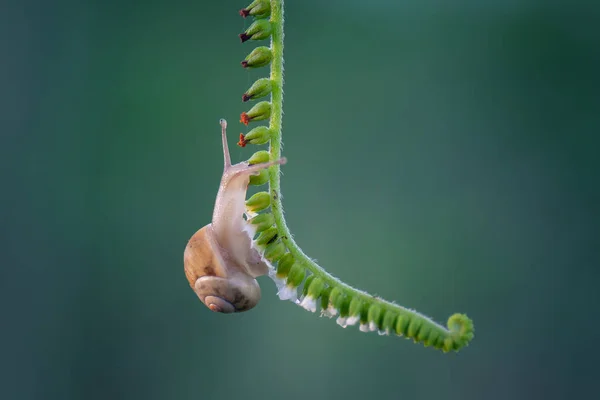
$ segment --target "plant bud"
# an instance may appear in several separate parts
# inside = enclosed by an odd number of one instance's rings
[[[400,335],[407,336],[410,319],[407,315],[400,314],[397,319],[395,329],[397,335]]]
[[[241,147],[245,147],[247,143],[258,145],[264,144],[268,142],[271,138],[271,131],[265,126],[260,126],[253,129],[246,135],[240,134],[240,140],[237,144]]]
[[[270,0],[255,0],[245,8],[239,11],[240,16],[245,18],[250,15],[258,19],[265,18],[269,16],[271,11],[270,4]]]
[[[355,297],[350,301],[348,313],[349,316],[354,317],[355,317],[356,315],[357,321],[360,316],[361,311],[362,307],[362,301]]]
[[[293,288],[297,287],[301,284],[304,279],[305,275],[305,270],[300,264],[296,263],[294,263],[289,272],[287,282],[287,286],[293,287]]]
[[[262,40],[267,38],[271,35],[272,29],[271,23],[266,19],[258,19],[248,27],[246,31],[240,34],[239,35],[242,43],[248,40]]]
[[[248,161],[249,165],[264,163],[268,162],[270,158],[269,152],[265,150],[261,150],[253,154]]]
[[[273,56],[271,51],[267,46],[262,46],[254,49],[241,63],[244,68],[257,68],[262,67],[268,65],[271,61]]]
[[[253,212],[258,212],[263,210],[269,207],[271,199],[269,193],[265,192],[257,192],[247,200],[245,204],[248,211]]]
[[[324,290],[325,286],[325,285],[324,281],[320,278],[316,277],[310,284],[308,288],[307,295],[310,296],[315,299],[319,298]]]
[[[275,220],[273,214],[269,213],[264,213],[256,216],[248,220],[248,222],[256,227],[256,232],[260,232],[264,231],[275,224]]]
[[[407,334],[406,336],[411,338],[416,339],[418,333],[421,328],[423,321],[417,318],[413,318],[411,322],[409,324]]]
[[[321,305],[322,311],[323,309],[322,315],[326,315],[328,314],[324,311],[328,309],[330,296],[332,290],[331,287],[328,287],[324,288],[321,294]]]
[[[329,301],[330,305],[334,307],[335,309],[339,310],[338,306],[344,296],[343,292],[339,288],[335,287],[334,288],[333,287],[329,296]]]
[[[368,313],[369,329],[371,331],[375,331],[379,329],[379,327],[381,320],[382,312],[381,307],[375,304],[373,304],[369,309]]]
[[[315,278],[315,276],[314,274],[310,274],[306,279],[303,286],[302,292],[302,296],[307,296],[308,292],[308,290],[312,282]]]
[[[269,174],[267,170],[262,170],[256,175],[251,175],[249,180],[249,184],[257,186],[263,185],[267,183],[269,179]]]
[[[273,226],[269,228],[264,230],[256,239],[256,244],[260,246],[265,246],[270,243],[275,241],[277,237],[277,230],[278,229]]]
[[[272,89],[272,83],[270,79],[266,78],[261,78],[256,81],[242,96],[242,101],[245,102],[249,100],[253,100],[259,98],[264,97],[271,93]]]
[[[295,260],[291,253],[286,253],[280,258],[278,262],[276,276],[279,278],[284,278],[288,276],[289,272],[294,264]]]
[[[285,254],[286,248],[282,241],[278,239],[267,246],[263,255],[268,260],[273,263],[277,261]]]
[[[243,112],[240,117],[240,121],[246,125],[247,125],[252,121],[257,121],[269,119],[271,112],[271,106],[270,102],[266,101],[262,101],[253,106],[248,112]]]
[[[391,332],[395,331],[395,329],[397,314],[390,310],[389,310],[385,312],[383,319],[382,325],[382,329],[387,335]]]

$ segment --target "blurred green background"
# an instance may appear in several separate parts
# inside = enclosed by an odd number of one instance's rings
[[[4,1],[0,14],[2,46],[0,114],[1,239],[0,300],[0,399],[432,399],[568,399],[597,394],[599,376],[598,249],[600,70],[599,2],[507,1],[288,1],[286,5],[286,79],[285,94],[283,191],[288,224],[302,248],[329,271],[352,285],[418,310],[443,323],[453,312],[466,312],[475,321],[476,339],[459,354],[443,354],[399,338],[362,333],[278,300],[272,280],[259,277],[264,298],[256,309],[236,316],[210,313],[186,284],[181,256],[189,236],[209,222],[222,168],[218,119],[228,118],[233,160],[245,160],[257,147],[240,148],[232,145],[247,128],[238,123],[243,91],[268,70],[244,71],[239,63],[257,43],[240,44],[237,35],[251,22],[236,15],[246,1]]]

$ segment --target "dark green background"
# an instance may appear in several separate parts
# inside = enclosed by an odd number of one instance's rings
[[[229,119],[231,146],[244,128],[238,121],[243,90],[268,70],[247,72],[238,65],[255,43],[240,44],[237,36],[249,23],[236,14],[245,1],[28,1],[3,2],[1,14],[0,117],[1,234],[0,305],[0,399],[478,399],[570,399],[597,394],[599,377],[598,248],[600,68],[597,2],[489,1],[288,1],[286,10],[285,165],[282,186],[288,222],[302,248],[341,280],[444,321],[454,312],[465,312],[475,320],[476,339],[459,354],[443,354],[402,339],[346,329],[276,298],[274,283],[259,277],[264,296],[257,309],[238,315],[211,314],[197,299],[184,278],[182,256],[187,239],[209,221],[222,169],[218,118]],[[234,161],[244,160],[257,148],[231,148]]]

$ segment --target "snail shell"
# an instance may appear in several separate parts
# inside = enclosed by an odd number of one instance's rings
[[[225,166],[214,208],[212,222],[199,230],[191,237],[184,251],[184,270],[189,283],[200,299],[210,310],[223,313],[230,313],[246,311],[256,306],[261,296],[260,288],[255,278],[268,273],[269,265],[252,245],[252,239],[248,231],[246,222],[243,217],[245,210],[245,199],[250,176],[275,164],[282,164],[286,162],[285,158],[261,164],[250,165],[245,161],[232,166],[226,139],[226,121],[221,119],[223,147]]]

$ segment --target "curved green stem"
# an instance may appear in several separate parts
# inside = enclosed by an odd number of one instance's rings
[[[387,301],[351,287],[330,274],[308,257],[295,242],[285,221],[280,191],[280,165],[275,165],[270,168],[270,178],[269,183],[271,199],[271,205],[279,236],[296,261],[325,283],[332,288],[337,288],[350,298],[359,300],[370,307],[379,306],[381,317],[387,313],[396,317],[393,323],[397,333],[446,351],[457,350],[466,345],[473,337],[473,323],[465,314],[455,314],[449,318],[447,328],[433,321],[429,318],[417,312]],[[271,48],[273,56],[270,76],[272,84],[271,102],[272,106],[269,127],[273,134],[270,143],[270,160],[278,160],[281,156],[282,134],[283,78],[284,71],[283,62],[284,40],[284,0],[271,0],[271,17],[272,29]]]

